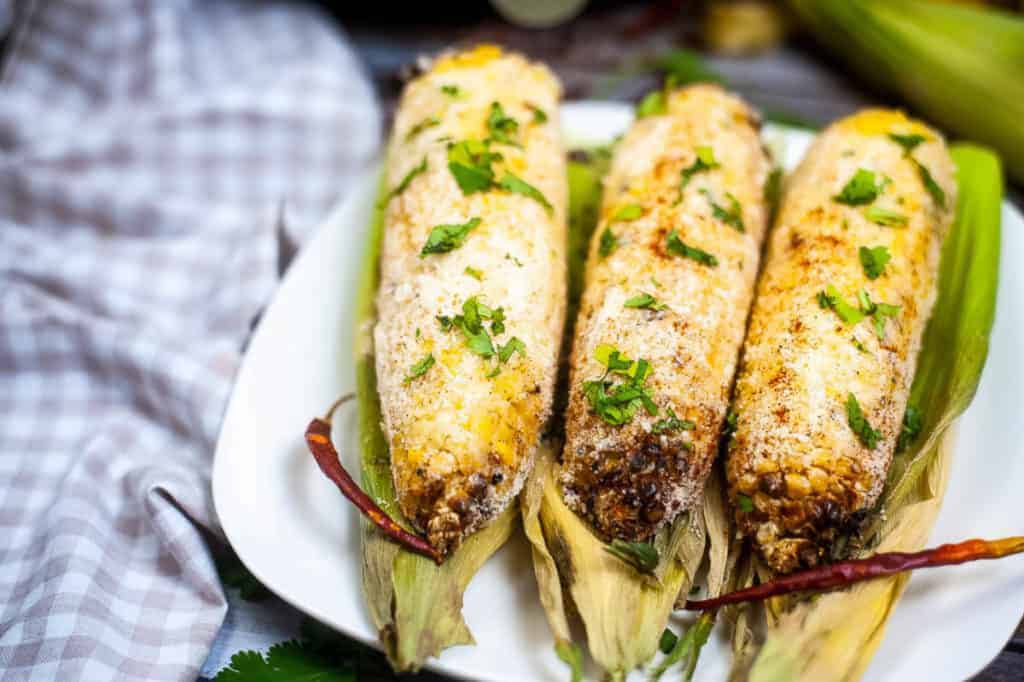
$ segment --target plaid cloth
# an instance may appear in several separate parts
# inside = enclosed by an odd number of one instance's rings
[[[7,28],[0,81],[0,680],[194,680],[225,615],[226,601],[203,535],[219,533],[210,498],[210,462],[222,412],[245,339],[277,280],[278,228],[282,221],[300,240],[375,154],[380,133],[378,112],[369,83],[330,21],[306,5],[202,0],[88,0],[12,3],[0,0],[0,32]]]

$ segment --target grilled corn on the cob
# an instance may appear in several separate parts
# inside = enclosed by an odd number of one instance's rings
[[[549,415],[565,306],[566,168],[558,130],[559,83],[546,68],[488,45],[441,57],[406,87],[396,114],[385,181],[390,191],[386,210],[375,343],[378,384],[395,485],[402,513],[444,553],[503,510],[521,487],[543,424]]]
[[[836,539],[850,530],[880,496],[900,431],[921,339],[935,296],[935,282],[942,240],[951,223],[956,192],[953,164],[939,133],[894,111],[868,110],[838,122],[821,134],[787,185],[757,292],[736,389],[737,428],[728,453],[727,476],[738,522],[772,568],[783,573],[827,558]]]
[[[759,120],[743,102],[715,86],[702,85],[665,93],[663,110],[639,119],[619,143],[604,188],[602,216],[593,240],[571,362],[571,382],[561,483],[565,502],[605,537],[643,541],[698,499],[714,457],[753,292],[767,212],[762,190],[770,168],[758,136]]]

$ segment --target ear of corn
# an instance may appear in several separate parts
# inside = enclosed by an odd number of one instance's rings
[[[937,300],[923,341],[910,401],[920,408],[924,424],[918,440],[895,458],[880,504],[886,521],[868,529],[863,553],[918,550],[925,545],[940,506],[952,457],[953,439],[950,427],[970,402],[977,387],[985,361],[993,318],[998,277],[1002,190],[999,160],[990,151],[970,145],[954,145],[950,151],[957,167],[959,190],[957,218],[943,248]],[[748,673],[738,669],[739,677],[764,682],[826,679],[855,680],[863,673],[880,642],[887,620],[910,577],[904,575],[861,583],[843,591],[827,594],[799,603],[776,601],[768,604],[769,632]],[[755,654],[751,625],[743,621],[735,633],[738,667]],[[744,558],[745,569],[750,575],[752,558]]]
[[[952,131],[996,148],[1002,156],[1009,172],[1017,181],[1024,181],[1024,105],[1024,19],[999,10],[915,0],[790,0],[789,5],[820,41],[838,54],[855,70],[878,85],[896,91],[927,116]]]
[[[471,536],[439,567],[426,558],[407,551],[386,537],[364,519],[361,523],[363,589],[370,614],[390,662],[397,671],[416,671],[429,659],[450,646],[473,643],[473,638],[461,614],[463,594],[470,580],[486,560],[505,543],[514,528],[518,510],[512,505],[491,523]],[[372,329],[375,316],[374,299],[379,281],[379,255],[384,212],[378,207],[368,237],[356,308],[356,358],[359,413],[361,483],[364,490],[393,518],[409,528],[399,509],[392,477],[387,443],[382,430],[372,342]]]

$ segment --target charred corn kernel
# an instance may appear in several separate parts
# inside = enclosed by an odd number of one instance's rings
[[[438,548],[448,551],[503,510],[520,489],[541,430],[549,415],[565,306],[566,167],[558,129],[559,83],[546,68],[489,45],[440,57],[434,67],[408,84],[396,113],[386,173],[387,199],[374,339],[378,385],[397,496],[403,514]],[[450,167],[449,149],[466,141],[494,156],[487,165],[491,181],[463,186]],[[470,298],[490,309],[502,308],[504,321],[480,320],[493,348],[469,344],[469,334],[452,322]],[[423,249],[437,225],[464,225],[476,221],[460,238],[432,251]],[[509,172],[535,190],[535,195],[500,187],[501,179]],[[437,360],[420,376],[410,379],[408,370],[429,352]],[[523,347],[501,360],[498,350],[518,338]],[[461,163],[472,170],[477,159],[463,158]],[[482,277],[467,276],[468,268]]]
[[[956,197],[953,165],[940,134],[896,111],[869,110],[837,122],[821,134],[787,184],[755,300],[736,386],[737,429],[726,463],[731,498],[761,490],[769,496],[755,512],[735,511],[741,530],[754,539],[767,563],[778,572],[816,564],[829,555],[834,539],[850,530],[880,496],[900,429],[921,338],[935,298],[935,281],[942,241],[952,221]],[[872,279],[860,249],[884,247],[889,257]],[[848,404],[853,395],[865,421],[855,429]],[[885,314],[873,313],[866,303],[899,306]],[[843,311],[828,300],[828,291],[838,294],[849,307]],[[783,476],[762,475],[768,465]],[[860,190],[849,186],[860,173]]]
[[[565,502],[604,536],[629,540],[644,540],[698,500],[715,453],[752,296],[767,213],[762,191],[770,167],[758,137],[759,120],[742,101],[715,86],[701,85],[671,92],[665,113],[639,119],[618,144],[604,187],[602,218],[592,243],[571,361],[571,382],[561,483]],[[647,360],[651,373],[642,383],[649,402],[634,407],[625,423],[598,402],[586,387],[601,380],[612,351],[632,361]],[[607,374],[609,393],[629,377]],[[672,239],[705,254],[670,245]]]

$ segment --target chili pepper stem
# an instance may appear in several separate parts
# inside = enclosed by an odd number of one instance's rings
[[[386,535],[411,551],[432,559],[439,565],[443,563],[445,557],[424,539],[405,530],[385,512],[363,491],[342,466],[339,455],[331,440],[331,422],[334,414],[339,407],[353,398],[354,394],[347,394],[337,399],[322,418],[314,418],[309,424],[305,433],[305,439],[308,447],[319,467],[328,479],[335,483],[344,496],[363,514]]]
[[[974,539],[911,553],[896,552],[882,553],[865,558],[849,560],[786,575],[752,587],[739,590],[712,599],[687,601],[684,610],[705,610],[714,609],[724,605],[761,600],[802,591],[829,591],[863,581],[892,575],[909,570],[959,564],[972,561],[996,559],[1024,552],[1024,535],[991,541]]]

